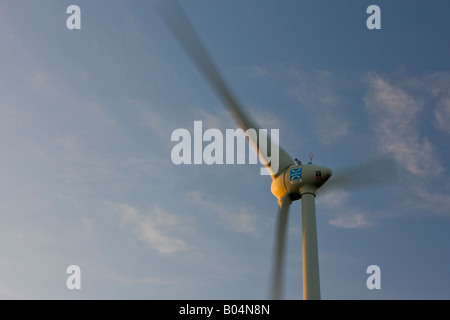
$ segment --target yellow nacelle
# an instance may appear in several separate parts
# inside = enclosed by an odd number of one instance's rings
[[[271,190],[275,197],[281,198],[288,194],[292,202],[293,201],[300,199],[302,194],[309,193],[315,194],[316,190],[319,188],[332,176],[332,170],[326,167],[308,164],[309,165],[301,165],[288,167],[284,172],[274,179],[271,186]]]

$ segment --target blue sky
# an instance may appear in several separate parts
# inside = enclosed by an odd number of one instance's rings
[[[270,178],[259,174],[260,165],[173,165],[171,133],[178,128],[193,130],[194,121],[202,120],[204,128],[235,129],[234,122],[179,46],[155,10],[156,1],[2,1],[0,5],[0,176],[0,299],[264,299],[268,297],[277,203],[270,191]],[[279,129],[281,146],[293,157],[307,162],[309,153],[314,153],[314,163],[329,167],[335,172],[387,154],[395,159],[399,178],[396,185],[372,190],[334,190],[316,199],[321,289],[323,299],[450,299],[450,269],[450,185],[449,181],[450,89],[449,3],[442,1],[224,1],[180,1],[233,91],[262,128]],[[292,204],[289,223],[285,299],[302,298],[300,201]],[[81,7],[81,30],[66,29],[66,8],[73,3]],[[73,263],[81,267],[81,290],[66,289],[66,268]],[[373,3],[381,8],[381,30],[366,29],[366,8]],[[366,268],[375,264],[381,268],[381,290],[368,290]]]

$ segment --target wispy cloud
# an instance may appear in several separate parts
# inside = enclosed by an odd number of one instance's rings
[[[289,131],[285,128],[289,126],[287,126],[284,120],[273,112],[268,112],[264,110],[251,110],[251,115],[254,120],[259,126],[261,128],[270,130],[271,129],[278,129],[282,130],[283,133]]]
[[[195,120],[201,120],[204,128],[215,128],[221,130],[223,133],[227,129],[236,127],[236,124],[233,119],[231,113],[229,113],[225,106],[219,105],[219,108],[207,108],[197,105],[190,107],[190,113]]]
[[[350,213],[342,214],[330,220],[329,223],[334,226],[342,228],[360,229],[370,227],[374,224],[367,219],[367,214],[366,214],[362,212],[352,212]]]
[[[427,214],[434,213],[439,216],[450,218],[450,195],[440,191],[432,190],[423,186],[414,186],[413,189],[414,197],[408,201],[408,208],[418,209]]]
[[[433,113],[434,114],[436,127],[440,130],[445,133],[450,133],[450,125],[449,127],[450,119],[450,72],[435,72],[435,73],[428,75],[420,82],[422,86],[424,86],[430,91],[433,96],[435,100],[435,105]]]
[[[438,103],[434,111],[435,119],[436,117],[437,126],[439,129],[447,133],[450,133],[450,96],[449,96],[442,98]]]
[[[329,144],[338,140],[349,134],[350,127],[350,123],[342,114],[344,104],[341,96],[335,88],[335,81],[332,73],[324,70],[311,72],[301,71],[294,68],[287,70],[288,77],[294,81],[289,90],[289,94],[296,98],[301,105],[309,109],[315,111],[311,115],[310,122],[315,123],[320,123],[320,126],[315,126],[314,131],[317,139],[324,144]]]
[[[319,193],[320,197],[317,198],[318,203],[325,205],[325,206],[330,208],[337,207],[341,206],[347,202],[349,195],[349,193],[345,191],[335,191],[331,192],[326,192],[322,194]]]
[[[345,191],[335,191],[333,192],[329,192],[322,194],[318,197],[318,204],[322,205],[328,209],[332,209],[329,215],[330,217],[328,221],[330,225],[340,228],[357,229],[362,229],[374,226],[374,222],[369,220],[369,215],[366,213],[349,205],[348,201],[350,194]]]
[[[268,73],[268,69],[264,67],[257,65],[249,65],[247,66],[241,66],[236,68],[238,71],[240,73],[247,77],[254,78],[260,78],[266,76]]]
[[[209,198],[209,196],[197,191],[192,191],[187,194],[188,199],[200,207],[204,210],[206,209],[218,217],[218,219],[235,232],[247,235],[253,237],[259,237],[259,227],[261,222],[256,214],[252,213],[250,209],[244,206],[234,203],[228,202],[223,199],[219,200],[213,200]]]
[[[364,100],[369,110],[374,118],[376,128],[378,145],[382,151],[393,155],[398,162],[403,164],[408,171],[414,175],[420,176],[431,175],[437,175],[443,171],[443,167],[439,162],[436,155],[435,148],[427,137],[420,133],[418,120],[424,107],[424,102],[408,93],[399,86],[393,84],[378,74],[372,73],[367,75],[367,80],[369,87],[369,91]]]
[[[135,207],[125,204],[113,204],[112,206],[116,211],[120,213],[122,223],[127,226],[131,227],[134,234],[136,234],[141,241],[149,245],[162,254],[171,254],[173,253],[187,250],[187,245],[185,241],[178,236],[172,235],[177,233],[181,224],[178,216],[167,212],[161,209],[157,206],[152,207],[152,208],[144,213],[139,212]]]
[[[444,72],[437,72],[423,76],[386,75],[382,76],[375,73],[369,73],[366,78],[370,89],[364,100],[369,111],[372,116],[377,134],[377,142],[380,149],[384,152],[392,154],[401,167],[406,169],[411,175],[402,179],[408,181],[403,190],[404,196],[404,206],[422,212],[425,208],[428,214],[434,214],[440,216],[448,216],[449,201],[446,163],[440,159],[439,146],[439,141],[433,139],[439,131],[448,134],[450,130],[447,124],[450,119],[450,73]]]

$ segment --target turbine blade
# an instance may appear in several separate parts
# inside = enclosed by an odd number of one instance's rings
[[[273,270],[271,289],[271,299],[278,300],[282,298],[283,279],[284,265],[285,256],[286,240],[286,234],[288,218],[290,204],[291,202],[288,195],[287,195],[279,200],[280,209],[279,208],[277,225],[275,243],[274,261]]]
[[[389,157],[384,157],[382,158],[373,160],[358,166],[352,167],[339,171],[335,174],[326,182],[324,186],[319,189],[319,193],[327,192],[338,188],[342,189],[343,188],[347,189],[380,187],[392,185],[398,182],[397,170],[393,159]]]
[[[245,131],[249,129],[255,129],[257,137],[249,137],[249,142],[256,151],[262,162],[268,169],[274,178],[285,169],[294,163],[292,159],[283,149],[278,146],[279,154],[278,168],[271,168],[267,155],[272,155],[271,148],[272,141],[268,139],[267,150],[263,150],[258,143],[262,139],[269,138],[260,135],[259,127],[244,111],[220,74],[213,61],[210,57],[182,8],[175,0],[165,0],[160,2],[158,9],[161,16],[194,64],[218,97],[227,107],[236,121],[238,126]]]

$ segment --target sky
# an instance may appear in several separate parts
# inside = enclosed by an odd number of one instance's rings
[[[278,205],[270,190],[271,177],[260,175],[261,164],[173,164],[170,153],[177,143],[171,140],[172,131],[183,127],[193,133],[194,121],[202,121],[203,128],[234,129],[237,125],[181,48],[157,12],[158,1],[92,0],[51,1],[10,0],[0,2],[0,299],[268,299]],[[450,145],[450,22],[448,18],[449,1],[368,1],[180,0],[181,5],[231,88],[246,110],[262,128],[279,129],[280,145],[294,158],[307,162],[312,152],[314,163],[332,168],[334,174],[386,155],[395,160],[397,178],[385,174],[386,186],[374,189],[335,189],[316,198],[321,294],[323,299],[450,299]],[[302,299],[301,204],[298,200],[291,205],[288,230],[284,298]],[[81,29],[67,29],[68,6],[77,4],[81,11]],[[366,9],[373,4],[379,5],[381,29],[368,29]],[[366,284],[368,266],[379,265],[381,288],[369,290]],[[81,289],[67,289],[68,266],[79,265]]]

